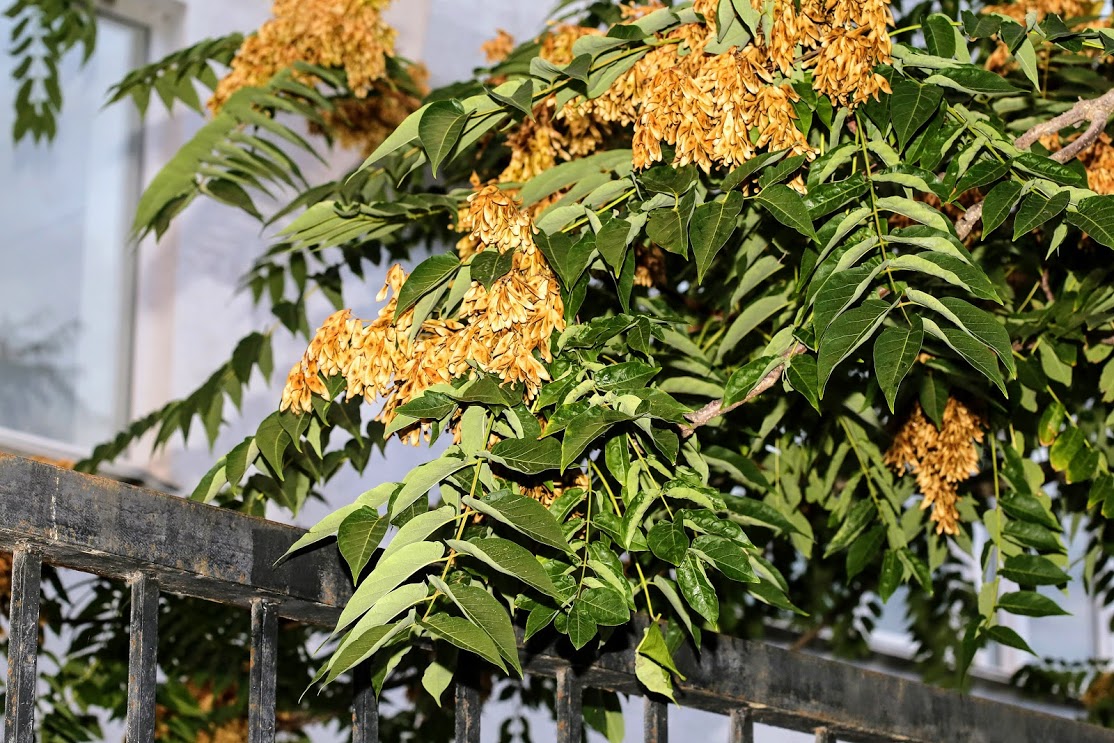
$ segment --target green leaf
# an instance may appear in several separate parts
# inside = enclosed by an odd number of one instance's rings
[[[779,222],[814,240],[816,236],[807,207],[801,195],[787,186],[780,184],[776,184],[765,189],[755,197]]]
[[[658,497],[657,491],[639,490],[638,492],[627,506],[622,519],[619,533],[624,547],[629,549],[633,543],[648,510]]]
[[[362,507],[349,515],[341,524],[337,533],[337,542],[339,550],[347,563],[354,581],[358,579],[373,553],[386,533],[388,521],[371,508]]]
[[[935,113],[943,97],[943,89],[932,85],[922,85],[906,78],[898,78],[893,83],[891,101],[892,123],[902,149],[904,149],[912,137]]]
[[[291,441],[289,435],[281,424],[281,413],[275,412],[265,418],[260,424],[255,435],[255,441],[262,456],[281,482],[283,478],[283,456]]]
[[[786,376],[793,389],[803,395],[819,413],[819,401],[818,370],[815,356],[809,355],[798,355],[792,359],[786,371]]]
[[[606,430],[616,423],[630,420],[631,416],[616,410],[598,407],[592,407],[574,418],[566,427],[562,443],[562,450],[560,467],[562,471],[568,468],[595,439]]]
[[[570,554],[573,550],[567,541],[559,524],[550,511],[536,500],[509,490],[500,490],[482,499],[467,497],[463,500],[476,510],[512,527],[535,541]]]
[[[771,365],[777,361],[776,357],[764,356],[750,362],[733,372],[724,389],[723,406],[728,407],[742,401],[766,375]]]
[[[912,367],[921,349],[924,331],[922,321],[917,316],[910,316],[910,325],[885,328],[875,342],[873,354],[876,379],[884,394],[890,410],[894,413],[894,402],[901,382]]]
[[[718,623],[719,611],[719,603],[714,589],[708,579],[704,568],[697,555],[690,551],[683,559],[677,570],[677,579],[681,592],[689,606],[708,621],[714,629]]]
[[[655,243],[666,250],[684,256],[688,255],[689,225],[695,207],[696,195],[695,191],[689,191],[673,208],[661,208],[651,211],[646,227],[647,236]]]
[[[542,231],[535,235],[535,242],[542,252],[567,289],[573,287],[587,266],[595,245],[594,237],[589,234],[574,242],[572,237],[564,233],[548,234]]]
[[[577,606],[583,606],[596,624],[606,626],[615,626],[624,624],[630,620],[631,614],[624,598],[620,592],[609,586],[586,589],[577,602]]]
[[[939,69],[925,80],[926,84],[946,87],[970,94],[1002,95],[1022,92],[1000,75],[975,66],[966,65],[960,67],[945,69]]]
[[[879,583],[879,596],[885,604],[899,586],[904,575],[904,569],[897,554],[892,551],[887,551],[883,559]]]
[[[509,250],[502,253],[495,249],[485,249],[473,257],[470,263],[471,277],[482,284],[487,290],[499,279],[506,275],[511,269],[513,265],[514,251]]]
[[[961,299],[950,297],[943,297],[939,301],[947,311],[947,317],[974,338],[990,347],[1005,367],[1008,373],[1013,376],[1016,370],[1011,340],[1005,326],[993,315]]]
[[[933,276],[965,290],[979,298],[1002,303],[993,284],[982,270],[953,255],[934,252],[923,252],[916,254],[903,254],[889,260],[890,268],[896,270],[910,270]]]
[[[422,686],[433,698],[437,705],[441,707],[441,699],[445,691],[452,682],[454,670],[434,660],[425,669],[422,676]]]
[[[444,418],[456,410],[457,404],[454,400],[445,395],[427,390],[423,394],[398,408],[397,413],[415,419],[427,419],[438,420]]]
[[[1070,576],[1046,557],[1030,555],[1017,555],[1006,558],[1005,565],[999,572],[1003,576],[1019,584],[1032,586],[1041,585],[1062,585],[1069,582]]]
[[[1058,184],[1083,188],[1087,188],[1087,180],[1083,174],[1048,157],[1030,152],[1023,152],[1013,160],[1013,166],[1018,169],[1053,181]]]
[[[689,540],[682,525],[674,521],[661,521],[654,525],[647,534],[647,543],[652,553],[658,558],[675,565],[680,564],[689,546]]]
[[[569,613],[567,621],[567,631],[570,639],[575,649],[580,650],[590,642],[596,635],[598,631],[598,626],[592,619],[587,607],[577,603]]]
[[[468,541],[454,539],[447,540],[447,544],[458,552],[474,557],[498,571],[515,578],[548,595],[560,600],[564,598],[533,554],[519,545],[497,536],[487,538],[474,538]]]
[[[635,669],[637,678],[649,692],[662,696],[675,701],[672,682],[668,671],[645,655],[640,653],[635,655]]]
[[[730,191],[721,199],[697,207],[691,220],[690,238],[697,267],[698,283],[702,282],[716,255],[734,231],[736,226],[736,220],[742,208],[743,202],[743,195],[736,191]]]
[[[373,607],[378,601],[400,585],[415,573],[440,559],[444,554],[444,545],[437,543],[424,541],[408,545],[398,550],[388,558],[381,559],[374,569],[358,586],[342,612],[336,627],[337,632],[346,627]]]
[[[1062,553],[1066,552],[1060,541],[1059,534],[1042,525],[1030,522],[1012,520],[1007,522],[1003,530],[1004,535],[1020,545],[1032,547],[1043,552],[1055,552]]]
[[[432,575],[430,582],[452,600],[468,619],[483,630],[491,638],[499,653],[514,669],[521,676],[522,672],[514,629],[509,614],[503,604],[485,590],[474,585],[457,584],[449,585]]]
[[[516,471],[532,475],[561,468],[561,442],[554,438],[545,438],[540,440],[532,439],[506,439],[496,444],[491,450],[492,455],[500,458],[506,466]]]
[[[401,288],[399,292],[395,313],[396,319],[412,307],[424,296],[447,280],[461,266],[458,258],[452,254],[440,254],[428,258],[416,267]]]
[[[986,635],[991,639],[1001,644],[1021,650],[1034,655],[1035,653],[1025,640],[1012,628],[1002,625],[996,625],[986,630]]]
[[[825,549],[824,556],[826,558],[849,546],[878,515],[877,509],[872,499],[864,499],[858,501],[850,508],[841,525]]]
[[[1050,198],[1046,198],[1043,194],[1033,191],[1022,200],[1015,216],[1013,238],[1014,242],[1020,237],[1031,232],[1049,220],[1062,212],[1068,205],[1070,198],[1069,192],[1063,191]]]
[[[642,639],[636,649],[637,653],[645,656],[677,676],[682,680],[686,679],[675,665],[668,643],[662,634],[659,623],[653,622],[647,626]]]
[[[819,390],[822,395],[833,370],[841,362],[849,356],[872,335],[892,308],[891,304],[878,300],[871,299],[865,301],[861,306],[847,311],[834,320],[825,332],[820,341],[817,362]]]
[[[506,668],[495,644],[486,632],[467,619],[434,612],[419,624],[435,637],[446,641],[464,650],[476,654],[505,672]]]
[[[1023,188],[1021,184],[1015,181],[1005,181],[997,185],[988,192],[983,202],[982,233],[984,239],[1002,224],[1010,214],[1020,195]]]
[[[925,38],[926,47],[931,55],[947,59],[952,58],[956,51],[956,39],[950,19],[942,13],[933,13],[926,18],[922,25],[922,32]]]
[[[843,180],[810,186],[809,191],[804,201],[809,213],[810,219],[815,220],[840,208],[866,193],[869,188],[869,182],[861,171]]]
[[[1079,201],[1073,210],[1068,211],[1066,218],[1069,223],[1085,232],[1097,242],[1109,248],[1114,248],[1114,195],[1103,195],[1085,198]]]
[[[448,156],[460,139],[469,116],[460,102],[454,99],[436,101],[428,105],[422,114],[418,126],[418,137],[429,159],[435,178],[439,166]]]
[[[662,368],[639,361],[630,361],[607,366],[595,373],[594,380],[597,386],[603,389],[613,391],[633,391],[642,389],[660,372]]]
[[[446,505],[437,509],[418,514],[404,524],[392,538],[385,548],[380,560],[384,560],[399,550],[408,545],[424,541],[432,534],[445,525],[453,521],[457,514],[457,509],[452,506]]]
[[[988,379],[1002,392],[1003,396],[1007,395],[1005,382],[998,367],[997,358],[988,346],[961,330],[949,327],[941,328],[933,321],[926,318],[923,321],[926,331],[942,341]]]
[[[474,463],[445,456],[418,466],[407,475],[402,488],[392,502],[390,515],[392,519],[412,504],[420,497],[428,493],[430,489],[455,472]]]
[[[1031,591],[1019,591],[1005,594],[1000,597],[997,605],[999,609],[1018,615],[1037,617],[1052,616],[1061,616],[1069,614],[1051,599],[1041,594]]]
[[[713,566],[729,579],[739,582],[752,583],[757,583],[758,579],[751,567],[747,553],[740,544],[720,536],[704,534],[693,539],[689,554],[694,554]]]
[[[757,155],[739,165],[724,178],[721,184],[721,189],[726,192],[734,189],[758,170],[779,160],[787,155],[788,149],[775,152],[768,152]]]
[[[988,159],[977,162],[960,177],[953,191],[956,196],[974,188],[980,188],[990,183],[997,181],[1009,172],[1011,163]]]

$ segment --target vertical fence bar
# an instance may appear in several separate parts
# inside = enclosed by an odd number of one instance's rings
[[[581,743],[582,737],[582,691],[581,686],[571,667],[566,666],[559,669],[556,676],[557,685],[556,696],[557,743]]]
[[[816,743],[837,743],[835,734],[827,728],[818,728],[815,732],[815,739]]]
[[[14,551],[12,568],[9,647],[4,730],[6,743],[31,743],[35,740],[34,722],[37,676],[37,660],[42,559],[39,553],[22,548]]]
[[[754,727],[753,714],[749,708],[740,708],[732,711],[730,715],[730,743],[754,743]]]
[[[126,730],[126,740],[137,742],[154,740],[156,723],[155,708],[157,681],[157,656],[159,589],[153,578],[145,575],[136,575],[129,582],[131,589],[131,611]]]
[[[358,665],[354,670],[354,697],[352,743],[378,743],[378,711],[377,702],[371,680],[370,665],[366,662]]]
[[[456,707],[455,712],[455,743],[480,743],[481,703],[478,688],[474,683],[469,683],[458,677],[455,690]]]
[[[644,702],[644,737],[645,743],[668,743],[668,704],[645,697]]]
[[[251,643],[249,706],[249,743],[274,743],[276,730],[275,724],[277,660],[277,616],[275,604],[257,599],[252,601],[251,618],[252,622]]]

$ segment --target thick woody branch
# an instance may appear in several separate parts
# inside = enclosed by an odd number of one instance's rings
[[[715,418],[725,414],[749,402],[766,391],[776,383],[793,357],[806,352],[807,348],[803,344],[795,343],[790,349],[783,354],[781,362],[767,373],[743,399],[730,405],[724,406],[722,400],[714,400],[701,408],[686,415],[690,425],[681,427],[682,438],[687,438],[693,434],[697,428],[706,424]]]
[[[1066,127],[1089,122],[1087,129],[1076,139],[1054,153],[1050,157],[1061,164],[1069,162],[1094,143],[1103,132],[1109,119],[1114,113],[1114,88],[1098,98],[1078,101],[1073,107],[1061,114],[1043,123],[1036,125],[1017,138],[1013,144],[1020,149],[1026,149],[1046,135],[1056,133]],[[983,210],[983,201],[971,206],[956,224],[957,235],[962,240],[968,237],[976,224],[981,218]]]

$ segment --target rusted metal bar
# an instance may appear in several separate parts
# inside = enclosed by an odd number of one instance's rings
[[[0,551],[11,551],[23,543],[39,548],[45,562],[124,581],[137,571],[157,576],[161,591],[246,607],[257,597],[274,602],[279,615],[319,626],[333,626],[352,589],[336,549],[315,550],[276,568],[273,563],[305,532],[297,528],[13,456],[0,454]]]
[[[42,561],[41,555],[33,549],[21,547],[13,550],[12,579],[11,583],[10,630],[8,641],[8,668],[5,705],[5,740],[9,743],[32,743],[35,739],[34,723],[36,695],[40,592]]]
[[[816,743],[838,743],[834,732],[827,728],[818,728],[815,732],[815,739]]]
[[[750,709],[745,707],[732,710],[730,714],[730,724],[729,743],[754,743],[754,724],[753,715]]]
[[[277,615],[275,605],[258,599],[251,604],[251,645],[249,703],[249,743],[274,743],[276,728],[275,717],[276,705],[277,655]]]
[[[458,677],[455,690],[455,743],[480,743],[480,730],[482,706],[478,689],[476,683]]]
[[[155,707],[157,683],[157,656],[159,589],[154,579],[146,575],[138,574],[131,579],[131,611],[126,730],[126,741],[154,741],[156,724]]]
[[[644,701],[644,743],[668,743],[668,707],[666,703],[646,697]]]
[[[354,695],[352,743],[378,743],[378,705],[371,679],[370,668],[367,662],[357,665],[354,671]]]
[[[582,689],[573,669],[568,666],[557,671],[556,705],[557,743],[581,743],[583,718],[582,707]]]

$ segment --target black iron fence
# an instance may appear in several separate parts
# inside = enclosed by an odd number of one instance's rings
[[[35,739],[34,721],[40,578],[43,562],[127,582],[133,592],[126,737],[132,743],[155,739],[157,609],[160,591],[241,606],[251,611],[249,742],[269,743],[275,736],[277,617],[331,628],[351,589],[334,550],[318,550],[276,568],[274,563],[303,532],[299,529],[15,457],[0,455],[0,549],[14,554],[4,737],[8,743],[28,743]],[[1010,705],[929,687],[913,681],[766,644],[707,634],[702,653],[683,658],[679,665],[687,680],[678,685],[678,704],[730,716],[730,743],[750,743],[755,721],[800,731],[815,731],[818,743],[841,741],[920,741],[924,743],[1114,742],[1114,732]],[[581,743],[581,694],[586,687],[643,695],[634,672],[634,647],[628,636],[612,638],[602,652],[569,661],[553,647],[526,646],[525,672],[556,678],[557,743]],[[456,689],[456,738],[459,743],[479,743],[481,698],[476,687],[459,683]],[[377,742],[378,714],[373,691],[357,677],[353,695],[353,740],[357,743]],[[645,699],[644,727],[646,743],[667,743],[668,706],[662,699]]]

